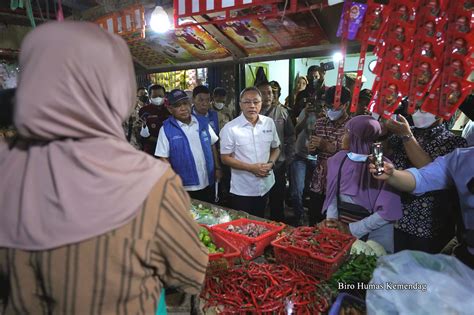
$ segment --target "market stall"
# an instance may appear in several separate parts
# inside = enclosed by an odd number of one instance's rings
[[[365,288],[362,284],[368,284],[376,265],[377,257],[385,254],[377,243],[356,241],[354,237],[323,227],[294,227],[252,216],[247,213],[199,201],[193,200],[191,214],[201,226],[199,238],[208,249],[210,260],[204,288],[200,296],[199,307],[202,314],[233,314],[246,312],[264,314],[314,314],[331,312],[329,314],[365,314]]]

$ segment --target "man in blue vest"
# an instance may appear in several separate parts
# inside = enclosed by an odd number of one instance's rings
[[[211,109],[210,92],[209,88],[203,85],[201,85],[194,88],[193,93],[193,103],[192,114],[196,116],[200,120],[207,121],[213,129],[216,134],[219,134],[219,124],[218,113]]]
[[[170,163],[174,171],[181,177],[184,187],[192,198],[212,203],[214,190],[214,181],[221,177],[219,161],[215,144],[218,140],[217,135],[205,120],[199,120],[196,116],[191,114],[191,104],[186,92],[176,89],[171,91],[168,97],[168,109],[172,116],[165,121],[160,131],[155,152],[155,156],[159,157]]]

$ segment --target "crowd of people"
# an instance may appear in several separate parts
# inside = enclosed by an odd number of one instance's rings
[[[334,109],[336,86],[326,87],[324,69],[318,66],[310,66],[305,77],[297,77],[294,94],[285,100],[285,105],[280,102],[281,88],[278,82],[262,79],[240,93],[238,106],[241,112],[238,116],[233,104],[234,95],[228,95],[222,87],[216,87],[212,92],[207,86],[198,86],[193,90],[191,100],[182,89],[166,92],[162,86],[152,85],[149,89],[150,101],[143,99],[144,88],[137,89],[137,110],[139,114],[130,118],[128,139],[140,138],[144,151],[170,163],[173,169],[182,179],[184,187],[192,198],[212,203],[220,199],[220,204],[258,216],[295,225],[308,225],[323,224],[338,228],[359,238],[376,240],[390,253],[408,249],[439,253],[455,235],[456,217],[460,205],[451,201],[456,199],[456,190],[444,189],[417,195],[403,193],[371,177],[367,165],[375,141],[383,143],[384,159],[397,169],[422,168],[438,157],[468,146],[466,139],[451,132],[443,120],[418,108],[413,115],[407,115],[402,106],[389,121],[370,114],[368,107],[371,96],[370,90],[362,90],[355,113],[349,112],[352,95],[349,77],[347,86],[342,88],[340,106]]]
[[[310,66],[306,78],[297,78],[298,86],[284,105],[280,102],[281,88],[277,81],[262,81],[239,92],[239,115],[232,104],[234,97],[221,88],[196,87],[190,96],[183,90],[167,91],[160,85],[136,89],[132,59],[126,43],[119,37],[103,31],[91,24],[76,22],[46,23],[29,33],[22,46],[20,60],[22,71],[12,113],[17,136],[0,143],[0,196],[2,211],[0,223],[0,281],[9,284],[0,290],[0,312],[24,314],[42,309],[45,314],[55,312],[88,314],[133,313],[154,313],[163,286],[178,288],[190,294],[198,294],[204,279],[209,255],[197,237],[198,227],[189,215],[190,198],[214,203],[218,198],[232,208],[294,225],[319,224],[351,234],[358,238],[376,240],[390,253],[410,248],[437,254],[453,239],[458,241],[454,253],[468,265],[474,267],[474,150],[465,139],[452,133],[443,120],[418,108],[410,117],[401,108],[391,120],[367,115],[370,92],[361,93],[356,113],[350,113],[351,89],[342,87],[340,107],[335,107],[336,87],[325,86],[325,70],[318,66]],[[383,173],[374,164],[372,146],[377,142],[383,143]],[[470,119],[474,119],[472,98],[468,98],[461,108]]]

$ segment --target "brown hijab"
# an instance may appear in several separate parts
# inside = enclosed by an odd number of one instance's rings
[[[94,24],[81,22],[51,22],[36,28],[25,39],[21,47],[20,62],[21,73],[16,98],[14,121],[22,139],[10,149],[5,143],[0,143],[0,246],[30,250],[43,250],[77,242],[102,234],[126,224],[136,216],[152,188],[167,169],[167,165],[142,152],[138,151],[126,142],[121,122],[127,118],[135,101],[136,85],[131,55],[125,42],[118,36],[107,33]]]

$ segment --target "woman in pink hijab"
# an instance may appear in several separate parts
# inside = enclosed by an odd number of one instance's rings
[[[136,88],[132,59],[126,43],[118,36],[107,33],[94,24],[79,22],[46,23],[32,31],[22,43],[20,58],[21,74],[16,96],[14,122],[20,137],[13,143],[0,143],[0,314],[151,314],[155,312],[161,289],[165,284],[192,294],[198,293],[204,279],[207,263],[207,252],[197,239],[198,227],[188,215],[189,197],[183,189],[180,180],[167,165],[135,149],[127,143],[122,126],[133,106]]]

